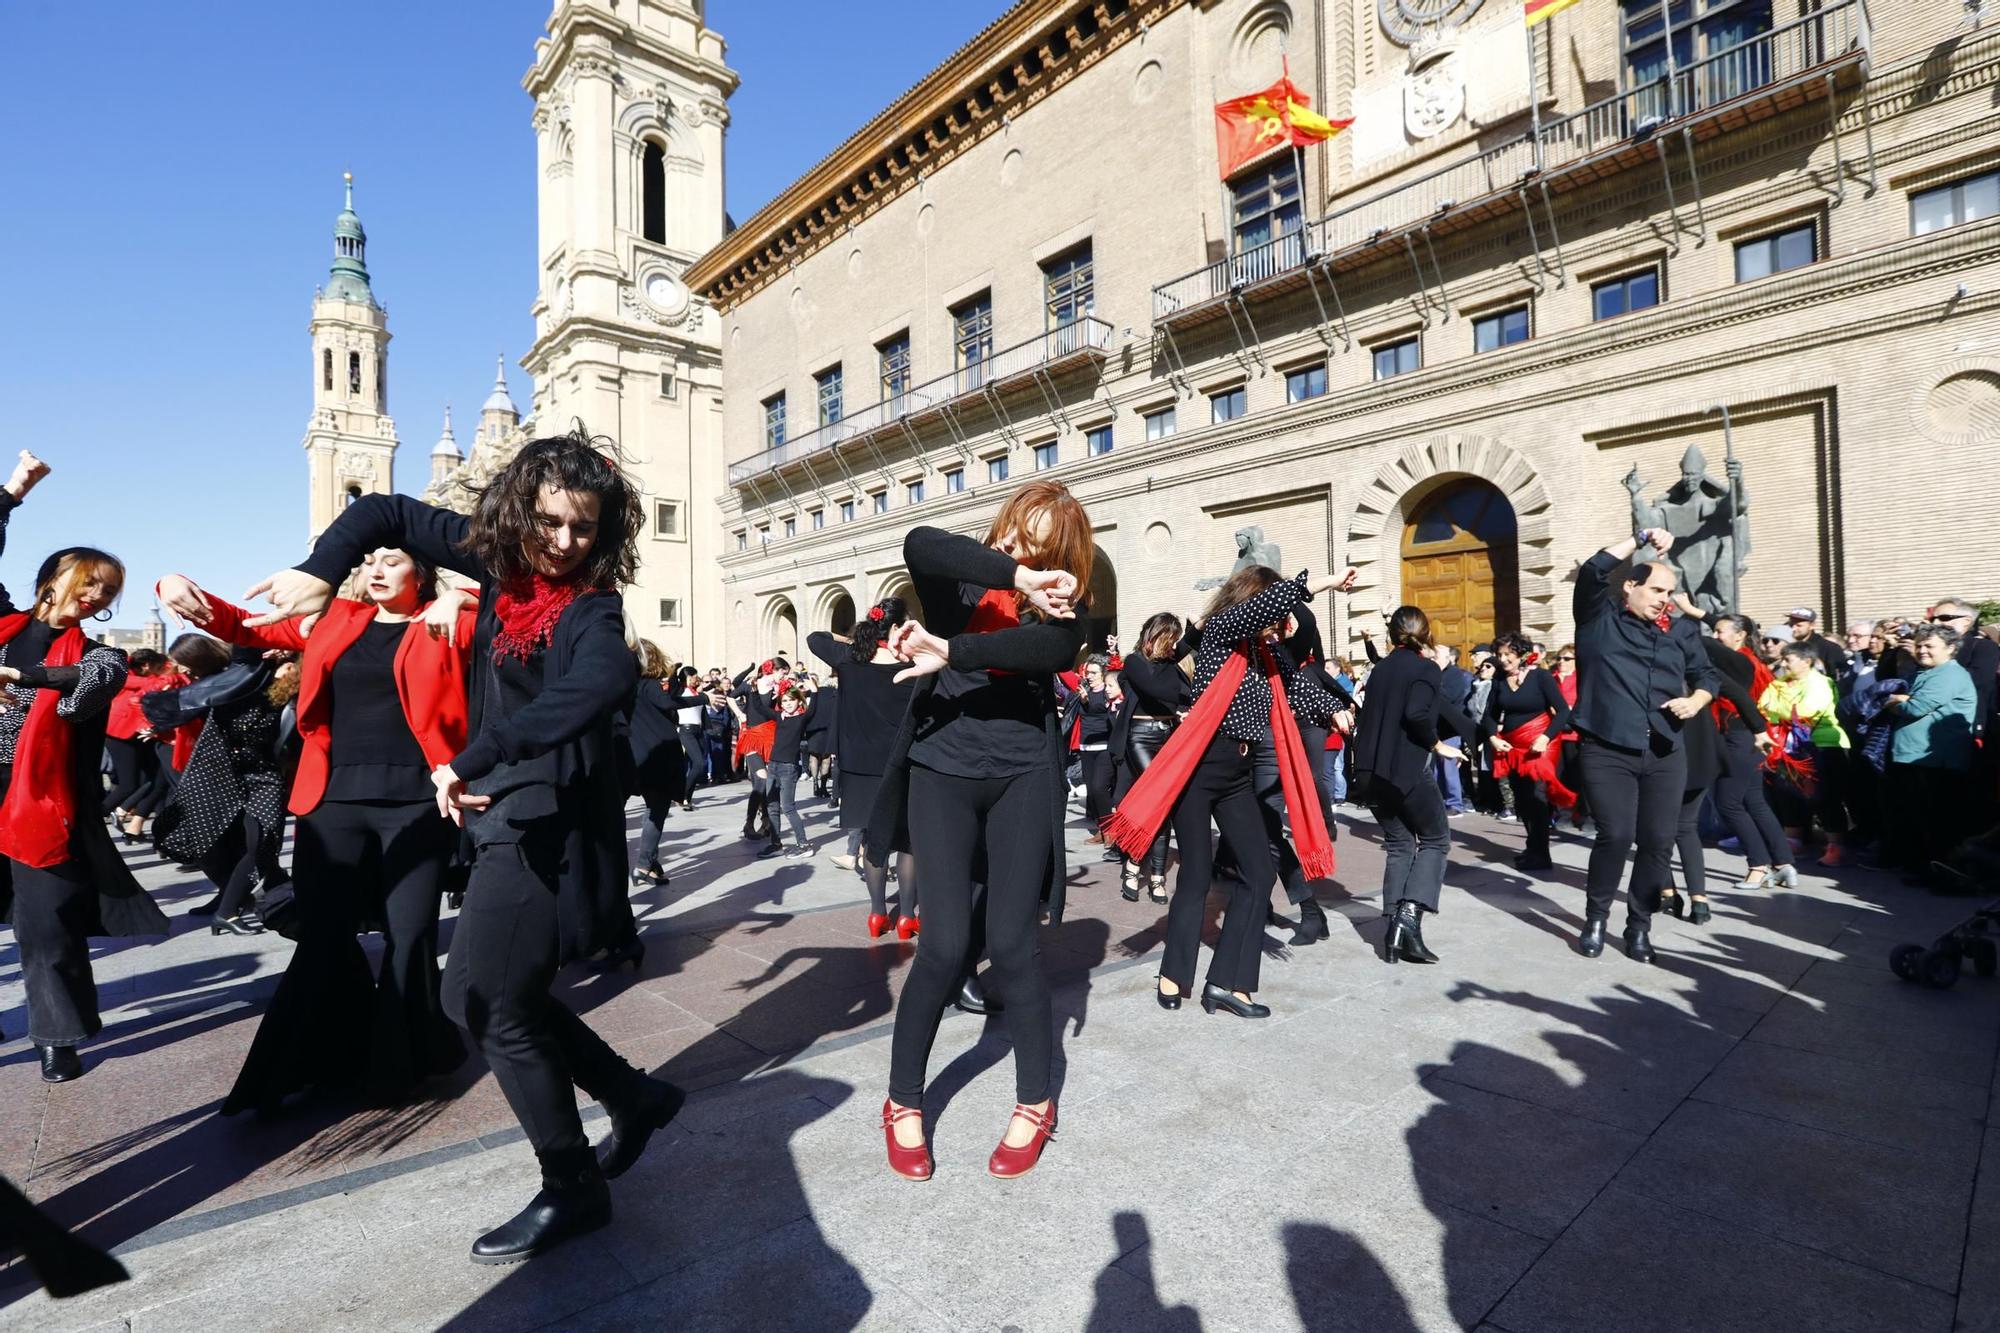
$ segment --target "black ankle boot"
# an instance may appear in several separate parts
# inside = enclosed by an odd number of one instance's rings
[[[612,1130],[597,1151],[597,1163],[606,1180],[620,1177],[637,1162],[652,1135],[670,1123],[684,1105],[686,1094],[680,1087],[666,1081],[647,1077],[630,1098],[607,1104]]]
[[[1300,904],[1300,921],[1290,941],[1293,946],[1308,945],[1330,938],[1330,927],[1325,912],[1315,899],[1308,898]]]
[[[76,1047],[67,1045],[38,1045],[42,1081],[52,1083],[71,1081],[82,1076],[84,1069]]]
[[[1004,1007],[1001,1002],[985,993],[975,972],[968,971],[954,1000],[955,1005],[964,1012],[980,1015],[1000,1012]]]
[[[1655,954],[1649,938],[1649,927],[1629,922],[1624,931],[1625,948],[1629,958],[1636,963],[1652,963],[1655,959]]]
[[[1384,944],[1384,961],[1392,963],[1400,960],[1421,964],[1435,963],[1439,958],[1426,947],[1421,934],[1421,908],[1413,900],[1402,900],[1391,920]]]
[[[604,1176],[590,1148],[585,1148],[541,1155],[542,1187],[526,1208],[504,1224],[480,1237],[472,1247],[470,1257],[474,1263],[497,1265],[522,1262],[548,1250],[565,1239],[597,1230],[611,1221],[610,1195]]]
[[[1576,946],[1577,952],[1586,957],[1595,958],[1601,955],[1605,940],[1605,922],[1603,918],[1592,917],[1587,919]]]

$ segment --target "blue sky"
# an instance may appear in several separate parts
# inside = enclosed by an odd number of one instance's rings
[[[0,577],[19,592],[46,551],[76,542],[105,546],[127,560],[131,587],[115,623],[137,625],[159,574],[184,571],[229,596],[303,554],[306,531],[303,431],[310,404],[308,321],[312,290],[326,277],[342,170],[353,170],[375,291],[391,312],[390,406],[401,438],[398,489],[421,490],[447,401],[465,443],[501,351],[517,403],[527,404],[530,381],[515,365],[532,335],[534,192],[530,102],[518,84],[552,7],[548,0],[344,0],[336,6],[217,0],[199,5],[110,0],[7,8],[13,131],[0,138],[0,239],[9,286],[0,327],[0,412],[13,443],[40,452],[57,470],[13,520]],[[744,82],[732,102],[727,171],[730,213],[743,220],[1007,7],[1002,0],[867,0],[865,7],[806,0],[711,0],[708,12]]]

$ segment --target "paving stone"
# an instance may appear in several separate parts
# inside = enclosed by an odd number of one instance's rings
[[[1886,1078],[1877,1068],[1843,1058],[1751,1040],[1735,1046],[1692,1095],[1697,1099],[1908,1150],[1936,1154],[1967,1169],[1977,1160],[1991,1093],[1987,1090],[1954,1080],[1912,1073]]]

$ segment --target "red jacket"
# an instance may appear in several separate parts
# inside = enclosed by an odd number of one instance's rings
[[[177,678],[175,673],[162,672],[151,676],[129,674],[107,713],[107,737],[130,741],[151,726],[142,711],[140,700],[143,695],[186,682]]]
[[[238,646],[302,651],[297,717],[302,751],[288,806],[295,815],[306,815],[322,801],[329,774],[331,693],[326,687],[333,664],[361,635],[376,613],[371,603],[337,598],[328,605],[309,635],[302,633],[298,617],[257,628],[243,624],[248,612],[208,595],[213,614],[206,631]],[[395,656],[394,673],[405,717],[427,760],[435,767],[449,764],[466,745],[468,726],[466,677],[477,609],[470,605],[460,613],[456,649],[432,635],[413,619]]]

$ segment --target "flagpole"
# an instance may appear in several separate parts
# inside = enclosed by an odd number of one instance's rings
[[[1539,94],[1534,29],[1536,24],[1526,21],[1524,16],[1524,33],[1526,42],[1529,82],[1534,164],[1537,172],[1541,172],[1544,166],[1539,107]]]

